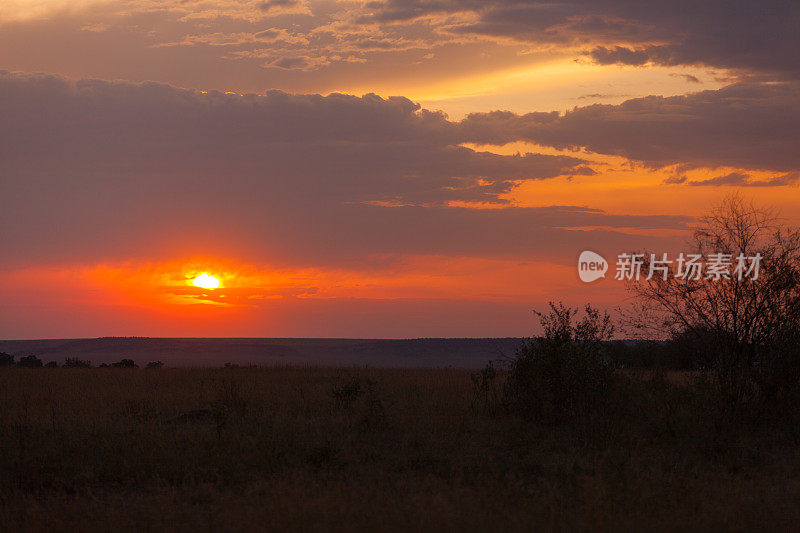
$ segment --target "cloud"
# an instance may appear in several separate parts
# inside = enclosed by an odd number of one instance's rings
[[[695,186],[730,186],[753,187],[769,187],[795,185],[800,179],[800,173],[796,172],[792,172],[785,174],[764,179],[754,179],[750,174],[742,172],[732,172],[727,174],[701,180],[688,181],[688,185]]]
[[[575,97],[578,99],[604,99],[630,97],[633,95],[627,94],[616,94],[594,93],[589,93],[591,94],[586,94]]]
[[[411,83],[425,70],[423,84],[438,87],[477,73],[492,77],[514,67],[524,69],[546,61],[613,64],[719,67],[727,72],[705,72],[701,80],[724,76],[739,79],[797,79],[799,67],[794,55],[799,47],[797,2],[778,0],[732,6],[723,2],[675,3],[633,3],[620,0],[518,1],[392,0],[385,2],[301,2],[294,0],[155,0],[127,2],[49,0],[45,2],[14,2],[0,9],[0,63],[30,70],[43,69],[77,77],[88,75],[135,80],[156,79],[196,88],[263,90],[268,87],[307,91],[362,87],[384,92],[396,82],[422,94],[431,90]],[[422,56],[433,53],[436,60],[420,64]],[[642,95],[643,87],[629,87],[628,91]],[[585,92],[611,92],[598,86]]]
[[[150,46],[156,48],[163,47],[204,45],[218,47],[238,47],[253,44],[263,45],[268,43],[278,47],[301,49],[309,44],[308,38],[276,27],[256,32],[248,32],[226,33],[221,32],[186,35],[181,41],[160,43]]]
[[[256,7],[263,12],[271,14],[298,13],[310,14],[310,10],[307,2],[299,0],[266,0],[258,3]]]
[[[796,79],[800,76],[800,65],[796,60],[796,52],[800,47],[800,6],[792,0],[766,0],[762,2],[733,4],[719,0],[689,3],[669,2],[629,2],[622,0],[569,0],[555,1],[533,0],[475,1],[438,0],[432,1],[404,0],[367,3],[371,15],[365,19],[393,23],[427,20],[453,34],[478,36],[500,42],[511,40],[543,48],[550,46],[572,47],[593,44],[585,53],[598,63],[637,65],[651,63],[665,65],[703,65],[776,75]]]
[[[611,49],[600,46],[593,49],[589,54],[592,59],[599,64],[622,64],[638,66],[643,65],[650,60],[650,55],[646,52],[642,50],[632,50],[628,48],[617,46]]]
[[[675,175],[677,176],[672,176],[667,178],[662,182],[665,184],[670,185],[681,184],[686,183],[687,179],[687,176],[683,175]]]
[[[363,264],[372,256],[387,257],[415,254],[525,257],[570,262],[574,251],[590,242],[629,247],[653,241],[625,233],[625,228],[683,230],[686,216],[621,216],[583,207],[517,208],[504,203],[502,195],[521,181],[594,173],[581,157],[530,153],[507,156],[464,148],[466,128],[401,97],[292,95],[273,90],[262,96],[192,91],[155,83],[138,84],[92,80],[69,81],[53,76],[0,74],[0,112],[4,125],[0,132],[0,240],[5,264],[34,261],[116,261],[128,258],[189,256],[204,253],[284,264]],[[454,207],[453,202],[492,204],[494,209]],[[543,115],[544,122],[559,118]]]
[[[269,55],[263,65],[266,67],[272,67],[287,70],[291,70],[310,71],[318,69],[328,65],[331,63],[330,59],[325,57],[316,57],[300,55],[286,56],[279,56]]]
[[[476,113],[467,116],[459,125],[464,135],[477,143],[501,144],[523,140],[564,149],[585,148],[594,152],[622,156],[655,167],[683,164],[695,167],[714,167],[727,166],[788,172],[800,168],[800,153],[795,145],[800,132],[800,82],[777,83],[738,83],[724,88],[670,97],[653,96],[631,99],[617,105],[598,104],[576,108],[561,115],[557,113],[531,113],[522,115],[506,112]]]
[[[680,77],[691,83],[702,83],[700,79],[696,76],[689,74],[683,74],[673,73],[669,76],[676,77]]]

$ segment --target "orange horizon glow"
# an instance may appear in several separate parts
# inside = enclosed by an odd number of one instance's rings
[[[526,334],[535,323],[532,309],[543,308],[554,290],[564,302],[579,305],[586,291],[573,266],[539,261],[521,262],[515,259],[495,259],[418,255],[405,258],[402,265],[360,269],[314,267],[296,268],[249,264],[230,260],[194,259],[152,263],[148,262],[23,268],[7,271],[0,281],[0,291],[11,299],[27,301],[28,308],[0,316],[8,327],[30,324],[17,338],[43,338],[57,336],[113,336],[292,337],[364,337],[363,328],[369,323],[373,337],[466,336],[478,332],[485,317],[482,308],[506,309],[507,320],[490,336],[517,336]],[[625,294],[621,284],[603,281],[592,286],[596,303],[617,301]],[[56,323],[64,329],[38,328],[28,315],[45,306],[47,323]],[[192,281],[204,273],[221,283],[216,289],[195,286]],[[404,322],[389,319],[401,308],[412,317]],[[441,313],[456,302],[461,302],[448,317]],[[433,322],[430,312],[441,320]]]

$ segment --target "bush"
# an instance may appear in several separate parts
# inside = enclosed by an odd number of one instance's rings
[[[472,408],[485,414],[495,414],[498,403],[498,392],[495,383],[498,374],[491,360],[483,369],[470,375],[473,384],[474,396],[472,404]]]
[[[629,284],[629,288],[638,298],[640,304],[631,315],[631,324],[643,331],[652,331],[658,335],[672,334],[680,355],[698,360],[699,366],[713,371],[713,383],[720,401],[732,412],[748,409],[758,410],[796,390],[800,384],[800,356],[796,347],[800,328],[800,228],[786,227],[773,210],[758,207],[733,194],[700,220],[694,232],[693,247],[703,264],[722,254],[732,259],[731,266],[738,266],[738,259],[758,258],[759,269],[750,277],[735,268],[720,280],[707,276],[653,276],[642,282]],[[648,268],[647,253],[642,269]]]
[[[77,358],[66,358],[63,367],[68,368],[91,368],[92,364],[90,361]]]
[[[357,376],[351,376],[345,379],[341,379],[334,386],[331,391],[331,395],[335,400],[338,406],[344,409],[350,409],[353,404],[363,395],[365,391],[360,378]]]
[[[609,315],[587,305],[584,318],[576,322],[578,310],[550,302],[549,314],[539,314],[545,335],[528,342],[518,349],[510,364],[504,388],[502,402],[511,413],[546,424],[557,424],[581,417],[601,408],[606,400],[614,378],[614,366],[603,352],[603,342],[612,336],[613,328]]]
[[[153,362],[148,362],[146,366],[147,369],[156,369],[164,367],[164,363],[160,361],[155,361]]]
[[[48,368],[56,368],[58,367],[58,363],[55,361],[51,361],[44,365],[44,366]]]
[[[218,432],[232,425],[242,424],[249,412],[250,400],[241,390],[241,381],[229,380],[223,380],[215,385],[216,398],[211,403],[210,408],[211,414],[216,423]]]
[[[383,403],[380,399],[376,385],[371,379],[363,379],[356,374],[338,378],[330,392],[338,408],[352,415],[354,426],[360,430],[369,430],[380,426],[385,416]]]
[[[0,354],[0,367],[7,366],[13,366],[14,364],[14,356],[3,352],[1,353]]]
[[[800,332],[794,331],[789,331],[781,335],[777,335],[767,344],[757,351],[752,373],[754,381],[760,394],[760,399],[766,406],[785,405],[797,405],[800,398]]]
[[[43,362],[36,356],[34,355],[22,356],[16,366],[22,367],[29,368],[40,368],[43,366]]]
[[[138,368],[138,366],[133,360],[129,359],[122,359],[121,361],[113,363],[112,364],[111,366],[117,368]]]

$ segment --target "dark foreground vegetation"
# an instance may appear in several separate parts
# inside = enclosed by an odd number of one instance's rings
[[[800,415],[796,404],[749,406],[733,412],[719,402],[713,385],[698,374],[613,371],[578,396],[553,373],[542,396],[528,394],[519,381],[526,371],[403,370],[294,368],[146,369],[47,369],[5,368],[0,371],[0,529],[7,531],[46,530],[148,530],[339,529],[416,529],[517,530],[533,528],[790,529],[800,522]],[[586,379],[579,367],[564,373],[563,379]]]

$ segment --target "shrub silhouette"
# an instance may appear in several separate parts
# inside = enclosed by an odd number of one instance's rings
[[[376,383],[370,379],[364,379],[357,374],[339,377],[329,393],[333,398],[337,407],[350,415],[355,428],[362,430],[369,430],[379,427],[383,422],[385,418],[384,406],[377,389]]]
[[[511,413],[546,424],[557,424],[584,416],[602,407],[607,398],[614,379],[614,366],[603,353],[603,342],[612,336],[614,328],[608,313],[603,313],[589,305],[584,306],[585,316],[577,322],[578,309],[550,302],[550,311],[546,314],[538,313],[544,332],[543,336],[534,339],[520,347],[510,362],[508,374],[504,388],[502,402]]]
[[[0,354],[0,367],[7,366],[13,366],[14,364],[14,356],[3,352],[1,353]]]
[[[249,411],[250,400],[242,391],[241,382],[232,379],[230,380],[223,380],[216,385],[215,390],[216,396],[210,405],[210,410],[213,418],[216,423],[216,428],[219,435],[225,429],[232,425],[234,426],[239,425],[244,421]]]
[[[90,368],[93,366],[91,362],[87,360],[83,360],[76,357],[74,358],[66,358],[63,367],[68,368]]]
[[[119,368],[138,368],[138,366],[133,360],[129,359],[122,359],[121,361],[117,362],[111,364],[112,367]]]
[[[39,368],[43,366],[43,362],[36,356],[34,355],[22,356],[16,366],[22,367],[29,368]]]
[[[487,414],[495,414],[499,399],[495,382],[498,374],[491,360],[483,369],[470,375],[473,384],[474,396],[472,404],[472,408],[480,412]]]
[[[153,362],[148,362],[146,366],[147,369],[156,369],[164,367],[164,363],[160,361],[151,361]]]
[[[764,403],[773,407],[777,405],[788,406],[796,406],[800,397],[800,338],[800,331],[789,331],[772,339],[770,343],[761,349],[761,356],[751,370],[752,378]]]
[[[46,364],[43,366],[50,368],[56,368],[58,367],[58,363],[55,361],[51,361]]]

